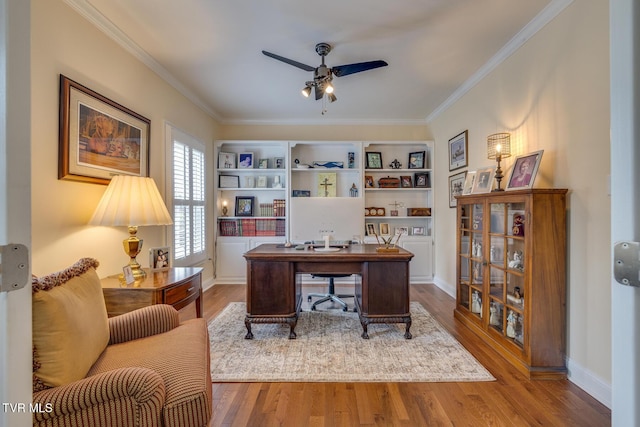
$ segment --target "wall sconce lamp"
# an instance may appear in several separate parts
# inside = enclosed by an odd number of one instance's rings
[[[136,236],[138,226],[169,225],[173,223],[172,219],[159,192],[153,178],[123,175],[117,175],[112,178],[95,211],[89,223],[93,225],[110,226],[128,226],[129,237],[123,241],[124,252],[131,258],[128,265],[132,269],[134,280],[138,281],[145,278],[146,274],[136,259],[142,247],[143,241]],[[120,277],[124,282],[124,273]]]
[[[497,162],[497,167],[495,175],[497,182],[497,188],[492,191],[504,191],[501,187],[501,181],[503,177],[501,166],[501,160],[511,156],[510,137],[510,133],[498,133],[487,136],[487,151],[488,159],[495,159]]]

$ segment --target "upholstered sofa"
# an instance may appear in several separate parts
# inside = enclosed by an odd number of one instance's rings
[[[119,316],[108,319],[96,268],[99,262],[85,257],[66,270],[44,277],[34,278],[32,282],[33,292],[34,389],[33,401],[44,409],[33,415],[34,426],[208,426],[212,413],[212,397],[209,363],[209,341],[205,319],[193,319],[180,323],[178,312],[170,305],[154,305]]]

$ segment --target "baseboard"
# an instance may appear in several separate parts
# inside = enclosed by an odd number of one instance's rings
[[[612,407],[612,386],[579,364],[567,357],[566,362],[568,370],[568,379],[587,393],[604,405],[611,409]]]
[[[568,372],[568,379],[577,386],[604,405],[611,409],[612,403],[612,390],[611,385],[594,374],[579,364],[567,357],[566,361]],[[455,286],[435,276],[433,283],[449,295],[454,298],[456,297],[456,291]]]

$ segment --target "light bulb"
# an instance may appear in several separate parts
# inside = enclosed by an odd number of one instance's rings
[[[326,89],[325,87],[325,92],[329,94],[333,93],[334,89],[332,85],[331,84],[327,84]]]

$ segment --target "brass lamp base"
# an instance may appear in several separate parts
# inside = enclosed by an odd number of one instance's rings
[[[123,241],[123,247],[125,252],[130,258],[128,266],[131,267],[133,277],[135,281],[143,280],[146,276],[146,272],[142,268],[136,259],[142,248],[143,243],[142,239],[137,238],[137,226],[129,226],[128,229],[129,233],[129,237]],[[118,276],[123,283],[125,280],[124,273]]]

